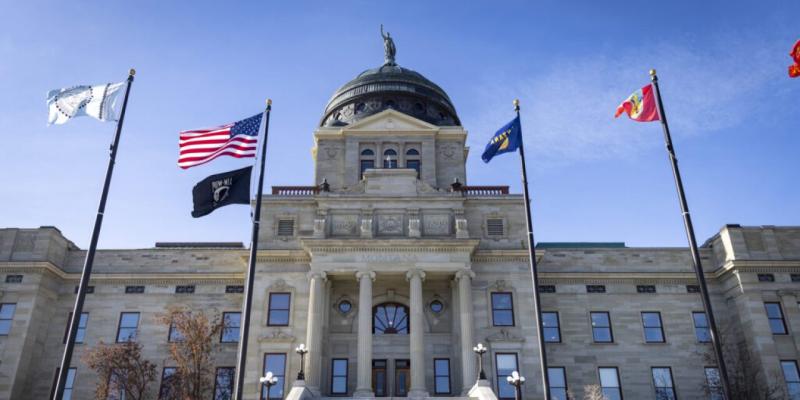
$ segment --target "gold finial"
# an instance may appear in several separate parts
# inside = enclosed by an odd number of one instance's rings
[[[272,102],[272,100],[271,99],[267,99],[266,102],[267,106],[271,106]]]
[[[649,73],[651,76],[655,76],[656,74],[656,70],[654,69],[650,69]]]
[[[513,102],[514,107],[515,111],[519,112],[520,107],[519,106],[519,99],[514,99]]]
[[[136,70],[133,68],[132,67],[129,71],[129,75],[133,76],[134,75],[136,74]]]

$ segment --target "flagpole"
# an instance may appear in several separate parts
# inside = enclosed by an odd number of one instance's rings
[[[86,292],[90,279],[95,254],[103,219],[110,185],[114,167],[131,86],[134,80],[135,70],[130,68],[125,95],[113,143],[110,149],[110,156],[98,210],[90,242],[90,246],[87,252],[76,299],[69,325],[65,348],[60,367],[53,399],[58,400],[62,399],[74,349],[75,341],[84,304]]]
[[[262,147],[260,163],[260,169],[257,192],[255,210],[253,215],[252,234],[248,269],[246,278],[245,297],[242,314],[240,321],[240,328],[239,351],[237,357],[237,372],[234,384],[235,400],[242,400],[243,386],[244,380],[250,322],[250,316],[252,305],[253,291],[258,245],[261,209],[261,202],[262,198],[269,125],[272,100],[267,98],[267,105],[265,111],[265,123],[264,136],[262,140]]]
[[[550,393],[546,351],[542,320],[538,273],[535,255],[534,238],[528,186],[522,132],[520,132],[519,154],[521,163],[523,191],[526,215],[526,224],[528,236],[528,240],[529,260],[533,290],[534,305],[535,309],[534,322],[536,325],[539,344],[540,366],[542,371],[543,393],[545,400],[550,400]],[[519,100],[515,99],[513,103],[518,119],[520,116]]]
[[[719,368],[721,382],[725,398],[730,399],[730,389],[727,371],[721,346],[719,332],[717,328],[698,249],[692,222],[676,157],[673,146],[666,116],[664,110],[660,93],[656,71],[651,68],[650,73],[656,97],[660,119],[663,129],[666,148],[670,158],[674,179],[678,194],[687,237],[690,245],[690,249],[694,270],[699,284],[704,310],[707,316],[710,332],[711,340]]]

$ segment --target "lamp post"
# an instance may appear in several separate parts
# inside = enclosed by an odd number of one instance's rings
[[[506,378],[508,383],[515,387],[515,400],[521,400],[521,386],[525,381],[525,377],[520,375],[517,371],[513,371],[511,375]]]
[[[278,380],[273,374],[271,371],[267,371],[266,375],[259,380],[261,384],[265,385],[267,389],[266,393],[266,398],[269,399],[269,396],[270,388],[278,382]]]
[[[304,361],[305,353],[306,355],[309,351],[305,346],[304,344],[300,344],[295,350],[296,353],[300,355],[301,359],[301,367],[297,377],[298,380],[305,380],[304,369]]]
[[[487,353],[488,348],[484,347],[482,343],[478,343],[472,350],[478,355],[479,363],[479,380],[487,380],[483,367],[483,354]]]

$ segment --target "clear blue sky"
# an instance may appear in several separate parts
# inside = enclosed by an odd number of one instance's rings
[[[46,127],[45,92],[58,87],[123,80],[130,66],[137,69],[100,244],[104,248],[150,247],[157,241],[249,241],[249,208],[233,205],[200,219],[190,218],[192,185],[207,175],[244,166],[248,161],[229,159],[184,171],[176,167],[178,131],[234,121],[261,111],[266,96],[274,100],[268,157],[266,185],[312,185],[311,135],[332,92],[361,71],[380,65],[384,56],[378,27],[383,22],[397,42],[399,64],[422,73],[448,91],[469,134],[468,183],[512,186],[513,192],[521,192],[517,156],[507,154],[484,166],[479,157],[487,137],[513,116],[511,100],[520,97],[533,196],[535,232],[538,241],[624,241],[633,246],[683,246],[686,242],[660,126],[612,119],[617,103],[648,82],[648,68],[657,67],[699,241],[707,239],[726,223],[749,225],[800,225],[800,81],[787,78],[788,52],[800,35],[800,1],[758,1],[567,2],[558,1],[472,2],[457,1],[247,2],[201,1],[98,2],[22,1],[5,4],[0,32],[0,177],[0,227],[56,226],[80,247],[87,247],[115,125],[84,118],[59,126]]]

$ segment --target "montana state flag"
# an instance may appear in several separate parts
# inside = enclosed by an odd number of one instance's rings
[[[522,139],[521,136],[521,127],[519,115],[510,122],[495,133],[486,146],[482,156],[482,160],[487,163],[495,156],[504,153],[516,151],[520,145]]]
[[[659,119],[656,100],[653,91],[653,86],[649,84],[632,94],[618,106],[615,116],[615,118],[619,117],[623,112],[627,113],[630,119],[641,122],[645,122],[658,121]]]

